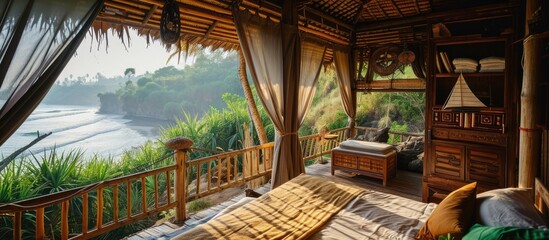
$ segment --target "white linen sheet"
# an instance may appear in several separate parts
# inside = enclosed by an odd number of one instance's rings
[[[313,235],[310,239],[320,239],[324,240],[333,239],[415,239],[415,236],[423,224],[437,205],[433,203],[424,203],[391,194],[383,193],[367,189],[364,193],[353,200],[342,210],[333,217],[325,226],[322,230]]]
[[[364,193],[349,202],[347,206],[333,217],[322,229],[309,239],[322,240],[363,239],[415,239],[415,236],[423,224],[437,205],[433,203],[424,203],[394,195],[367,189]],[[228,207],[228,208],[214,217],[218,217],[222,214],[234,211],[238,211],[239,207],[253,200],[253,198],[246,198]]]

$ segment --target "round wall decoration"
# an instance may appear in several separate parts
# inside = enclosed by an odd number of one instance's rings
[[[381,47],[377,49],[373,53],[371,57],[373,65],[373,71],[378,74],[382,76],[386,76],[391,74],[397,69],[399,65],[399,61],[398,57],[400,50],[398,47],[392,46],[384,46],[386,47]]]
[[[163,9],[161,17],[160,28],[160,35],[163,42],[167,44],[171,44],[175,43],[179,40],[181,28],[179,7],[175,1],[176,0],[166,0]]]
[[[414,52],[413,52],[409,50],[403,50],[398,56],[399,63],[403,65],[411,64],[415,60],[415,56]]]

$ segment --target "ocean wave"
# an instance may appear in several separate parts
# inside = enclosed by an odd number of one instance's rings
[[[80,110],[77,110],[73,111],[57,111],[61,114],[51,114],[47,113],[34,115],[34,114],[25,120],[28,121],[33,121],[37,120],[53,118],[57,118],[61,117],[77,115],[79,114],[92,113],[92,111],[88,110],[83,110],[85,111]],[[57,112],[53,112],[51,113],[55,113]]]
[[[47,129],[40,129],[36,131],[29,132],[25,132],[20,135],[24,136],[32,136],[37,134],[37,131],[44,133],[50,132],[57,133],[70,130],[79,128],[94,124],[95,124],[106,119],[108,117],[104,116],[98,116],[95,118],[91,119],[87,121],[79,122],[76,124],[71,125],[62,127],[61,128]]]
[[[48,151],[49,151],[54,148],[58,149],[61,148],[65,147],[69,145],[75,144],[79,142],[87,140],[89,138],[118,131],[122,130],[124,128],[122,127],[114,127],[116,128],[107,129],[100,131],[94,132],[90,134],[77,138],[71,139],[71,141],[61,143],[57,143],[49,146],[44,146],[32,148],[27,151],[35,155]],[[21,154],[24,155],[29,155],[27,154]]]

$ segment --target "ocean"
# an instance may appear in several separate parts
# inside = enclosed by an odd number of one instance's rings
[[[155,140],[159,135],[160,126],[167,123],[159,121],[135,120],[125,119],[123,115],[97,113],[98,107],[40,104],[20,127],[0,148],[0,160],[29,143],[37,137],[37,133],[44,134],[51,132],[53,133],[36,144],[23,154],[27,155],[31,153],[37,156],[49,151],[55,147],[58,153],[72,149],[81,149],[87,157],[97,154],[105,156],[110,155],[116,157],[121,155],[124,151],[141,145],[148,140]]]

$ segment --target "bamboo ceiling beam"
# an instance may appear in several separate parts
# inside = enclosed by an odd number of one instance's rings
[[[216,27],[217,23],[217,21],[214,21],[210,26],[206,32],[205,37],[208,38],[208,37],[214,29]]]
[[[390,2],[392,5],[396,10],[400,17],[403,17],[403,15],[399,7],[395,4],[394,0],[390,0]]]
[[[361,15],[364,9],[364,5],[366,5],[366,0],[362,0],[361,3],[362,3],[359,7],[359,8],[356,14],[353,19],[353,25],[357,25],[356,24],[360,18]]]
[[[256,1],[250,0],[246,0],[241,3],[240,8],[241,10],[245,9],[243,7],[251,8],[260,9],[266,13],[276,17],[279,19],[281,18],[281,8],[267,1],[261,1],[260,3],[256,3]]]
[[[384,16],[386,18],[388,18],[388,16],[384,9],[382,7],[379,3],[379,1],[375,1],[376,3],[376,5],[381,12]]]
[[[322,38],[326,39],[335,43],[343,45],[347,45],[349,44],[348,40],[344,40],[337,38],[334,37],[323,32],[309,28],[299,25],[299,30],[315,35]]]
[[[182,17],[191,16],[188,18],[204,19],[217,22],[210,35],[216,32],[221,27],[226,29],[218,31],[226,37],[236,37],[236,32],[233,31],[234,27],[234,22],[231,15],[228,10],[212,4],[202,2],[196,1],[187,1],[184,3],[178,2],[179,7],[181,12],[185,13]],[[143,24],[144,20],[150,11],[146,10],[144,5],[134,6],[125,5],[125,4],[107,1],[108,5],[137,15],[131,15],[130,19],[126,19],[122,16],[107,16],[101,15],[97,18],[103,19],[105,22],[122,23],[128,23],[137,28],[145,26],[151,27],[149,23],[155,22],[157,26],[161,16],[157,15],[160,11],[161,7],[164,3],[159,0],[140,0],[141,2],[157,6],[147,21]],[[348,40],[339,33],[334,33],[334,35],[330,35],[327,30],[320,28],[315,29],[314,26],[307,27],[300,23],[299,30],[304,31],[338,44],[347,45],[349,44]],[[258,10],[261,17],[268,17],[263,13],[268,13],[274,22],[280,21],[276,16],[281,14],[274,11],[275,7],[271,6],[272,4],[265,2],[262,6],[250,1],[245,1],[240,7],[255,7],[260,10],[249,9],[255,14]],[[208,27],[201,24],[194,23],[196,27],[203,27],[202,31],[207,32]],[[182,22],[186,25],[193,25],[188,23]],[[351,27],[345,23],[344,27]],[[333,18],[330,20],[338,20]],[[192,4],[186,4],[190,2]],[[214,9],[215,11],[209,10]],[[198,30],[191,28],[189,29]],[[204,9],[206,7],[209,9]]]
[[[351,26],[351,25],[343,21],[338,19],[319,11],[314,9],[307,6],[305,6],[304,9],[305,12],[308,12],[319,16],[330,21],[346,28],[349,30],[355,29]]]
[[[375,19],[373,20],[376,21],[378,20],[376,16],[372,13],[368,7],[365,8],[370,15],[371,16]]]
[[[143,11],[147,11],[150,9],[151,5],[144,2],[135,1],[130,4],[129,4],[127,0],[110,0],[108,1],[115,2],[116,2],[125,6],[129,6],[137,8],[142,10]]]
[[[418,15],[419,13],[420,15],[421,11],[419,5],[418,0],[414,0],[414,6]]]
[[[114,24],[119,24],[126,25],[137,28],[146,29],[154,31],[159,31],[159,27],[158,26],[150,25],[151,24],[144,25],[139,21],[124,21],[119,18],[113,17],[98,16],[95,21],[102,21]],[[229,42],[233,44],[239,44],[239,42],[227,37],[215,36],[213,34],[208,38],[211,40],[215,40],[223,42]],[[192,33],[186,32],[185,34],[195,37],[203,38],[203,34]]]
[[[145,24],[146,24],[154,13],[155,11],[158,7],[159,6],[153,5],[150,10],[145,17],[142,23]]]
[[[120,12],[124,12],[125,14],[132,13],[140,15],[144,15],[144,12],[141,10],[137,8],[123,4],[107,1],[105,1],[104,5],[107,7],[118,10],[123,10]]]
[[[512,8],[517,7],[516,3],[512,4],[506,3],[501,4],[494,4],[472,8],[461,9],[430,13],[417,16],[405,17],[399,19],[395,19],[382,21],[368,22],[362,23],[356,26],[356,32],[384,29],[405,26],[418,25],[423,25],[429,20],[437,20],[442,19],[471,17],[471,14],[480,15],[494,15],[495,13],[504,12]]]

